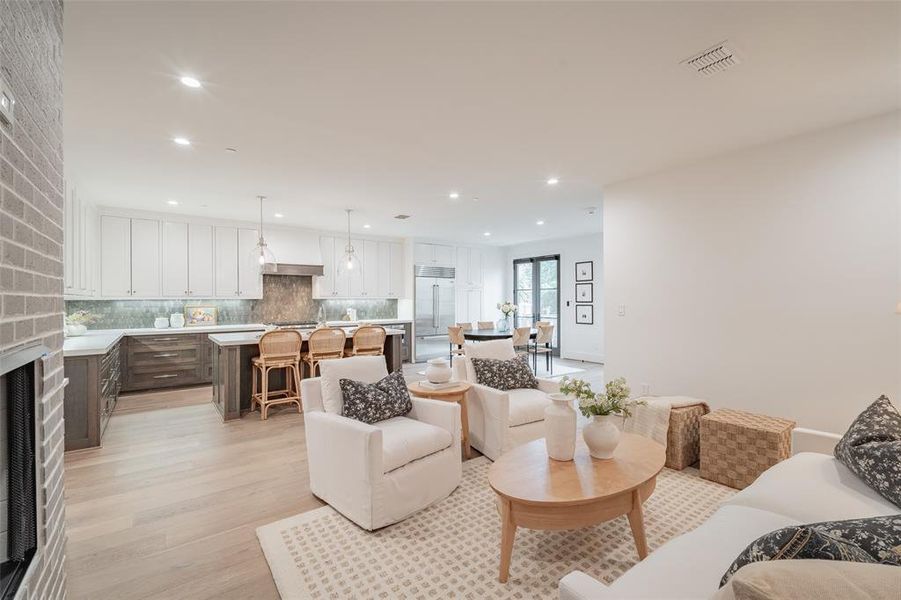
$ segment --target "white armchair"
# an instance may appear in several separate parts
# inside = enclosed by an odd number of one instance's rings
[[[321,377],[302,380],[301,386],[311,491],[345,516],[367,530],[373,530],[399,521],[449,495],[460,484],[462,473],[460,408],[458,404],[412,397],[413,409],[408,415],[370,424],[342,416],[343,398],[338,382],[342,377],[372,384],[388,374],[384,356],[361,356],[321,362]]]
[[[507,360],[516,356],[511,340],[507,339],[465,345],[465,355],[454,362],[455,379],[470,382],[471,388],[467,394],[470,444],[492,460],[496,460],[503,453],[521,444],[544,437],[544,409],[552,403],[547,394],[559,392],[559,385],[555,380],[538,378],[538,389],[522,389],[501,391],[478,383],[471,362],[471,358],[489,358]]]

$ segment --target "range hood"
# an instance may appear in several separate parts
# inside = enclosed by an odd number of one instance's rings
[[[318,235],[314,232],[306,230],[266,228],[266,241],[279,261],[275,264],[266,264],[263,268],[263,274],[293,276],[322,276],[324,273],[322,257]]]

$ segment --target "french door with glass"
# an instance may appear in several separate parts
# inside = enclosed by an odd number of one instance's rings
[[[514,302],[519,306],[515,318],[515,327],[534,326],[537,321],[548,321],[554,326],[553,345],[555,356],[559,356],[560,324],[559,316],[560,312],[559,300],[560,274],[560,259],[559,255],[514,259]]]

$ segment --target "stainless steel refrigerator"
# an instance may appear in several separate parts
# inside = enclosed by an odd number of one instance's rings
[[[447,327],[455,324],[455,288],[454,283],[455,269],[451,267],[416,266],[414,271],[415,277],[415,334],[416,360],[420,361],[447,354],[449,341],[447,335]]]

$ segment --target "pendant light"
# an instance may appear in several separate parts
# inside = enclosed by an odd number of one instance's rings
[[[252,257],[256,260],[261,268],[265,265],[272,265],[266,270],[271,271],[277,270],[277,261],[275,256],[266,242],[263,233],[263,203],[266,197],[261,195],[257,197],[260,204],[260,215],[259,236],[257,244],[253,248],[251,252]]]
[[[345,209],[347,220],[347,237],[344,252],[337,266],[339,275],[351,274],[360,270],[360,262],[352,243],[351,238],[350,221],[352,209]]]

